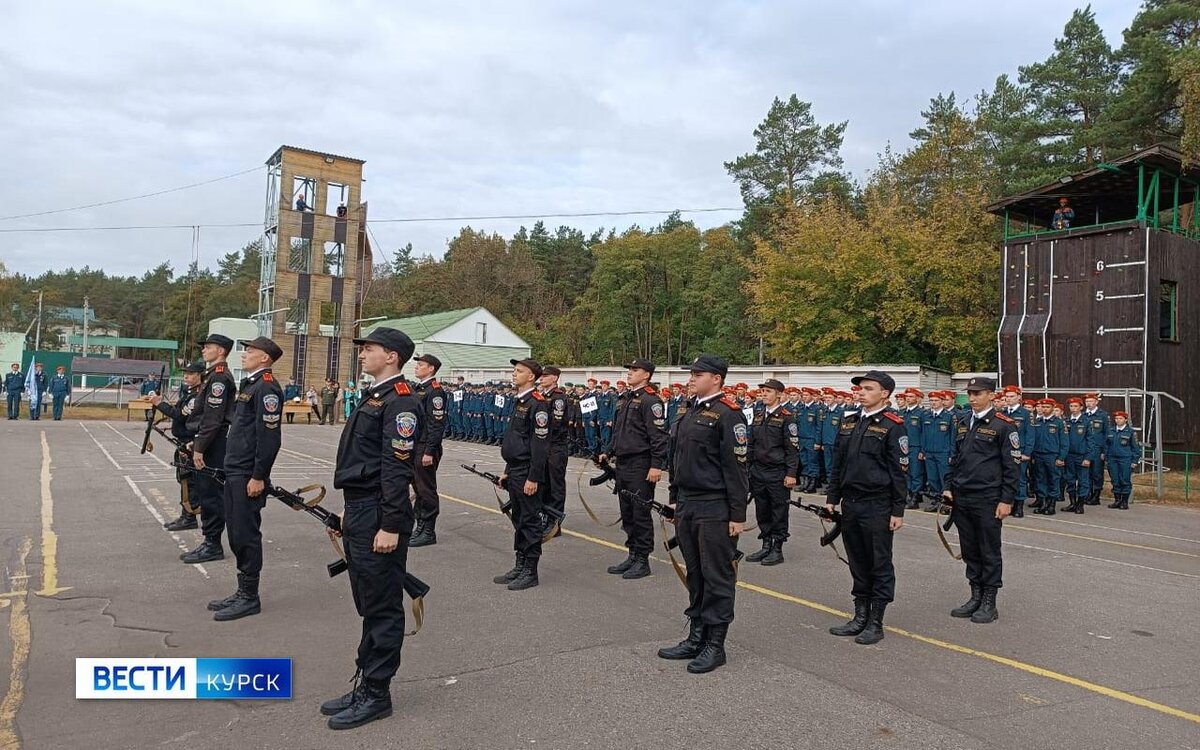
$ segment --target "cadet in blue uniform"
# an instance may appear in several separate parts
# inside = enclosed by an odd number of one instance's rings
[[[30,419],[34,421],[40,420],[40,415],[44,407],[44,396],[47,390],[48,384],[42,363],[36,362],[33,376],[34,392],[30,393],[29,398]]]
[[[921,494],[924,490],[925,479],[924,462],[920,457],[923,453],[922,438],[924,429],[923,422],[926,411],[921,405],[924,395],[918,388],[908,388],[902,396],[905,402],[904,408],[897,411],[905,420],[909,452],[914,459],[910,461],[908,475],[908,486],[907,509],[919,509],[921,502]]]
[[[606,453],[610,450],[613,421],[615,417],[617,398],[616,394],[610,387],[609,381],[600,381],[601,390],[598,400],[599,411],[597,417],[599,425],[599,453]]]
[[[1114,496],[1114,502],[1107,506],[1111,509],[1127,510],[1132,489],[1131,482],[1131,472],[1141,457],[1142,449],[1132,429],[1128,424],[1128,415],[1122,411],[1115,411],[1112,416],[1114,425],[1107,433],[1104,451]]]
[[[934,512],[938,509],[944,486],[944,479],[949,467],[949,462],[954,440],[954,415],[947,409],[954,401],[954,393],[949,391],[930,392],[931,407],[922,418],[921,453],[917,454],[918,460],[923,460],[926,479],[926,491],[930,501],[927,511]]]
[[[1035,418],[1022,404],[1020,388],[1014,385],[1004,387],[1005,414],[1016,424],[1016,433],[1020,444],[1021,462],[1018,473],[1016,493],[1011,513],[1014,518],[1024,518],[1023,508],[1028,495],[1027,468],[1030,464],[1035,446],[1036,431]]]
[[[1033,458],[1037,500],[1036,514],[1055,515],[1055,505],[1060,494],[1062,469],[1065,465],[1068,448],[1068,443],[1064,425],[1061,419],[1054,415],[1055,401],[1050,398],[1044,398],[1038,401],[1039,415]]]
[[[7,402],[7,417],[10,421],[19,419],[21,396],[24,390],[25,376],[21,373],[19,363],[12,363],[10,372],[5,374],[4,385]]]
[[[836,441],[843,416],[843,410],[839,402],[839,393],[831,388],[823,389],[823,396],[824,408],[819,426],[817,444],[819,448],[818,455],[821,464],[823,483],[826,486],[833,473],[833,468],[836,457]]]
[[[263,557],[261,526],[261,513],[266,501],[265,489],[270,483],[270,475],[281,445],[282,389],[274,379],[270,366],[282,356],[282,351],[270,338],[261,337],[242,342],[241,367],[248,374],[241,380],[229,431],[225,460],[224,509],[229,542],[237,563],[237,590],[230,597],[210,602],[208,606],[217,621],[228,621],[260,613],[259,583]]]
[[[1099,506],[1103,487],[1105,455],[1103,449],[1109,430],[1111,426],[1107,412],[1099,407],[1099,395],[1095,393],[1089,393],[1084,395],[1084,418],[1088,423],[1089,432],[1093,433],[1097,442],[1100,446],[1100,453],[1090,466],[1090,493],[1085,504]]]
[[[283,396],[286,404],[298,403],[302,395],[300,386],[292,379],[289,379],[283,390]],[[286,420],[289,424],[293,423],[295,413],[286,413]]]
[[[61,421],[63,413],[64,402],[68,400],[71,393],[71,384],[70,379],[65,373],[65,367],[60,365],[56,369],[56,373],[51,379],[47,389],[52,399],[52,416],[55,421]]]
[[[1071,416],[1067,422],[1068,446],[1068,453],[1066,465],[1066,475],[1067,495],[1071,503],[1065,508],[1065,512],[1084,513],[1084,505],[1091,493],[1091,466],[1098,461],[1102,449],[1101,436],[1091,431],[1089,423],[1083,416],[1083,401],[1079,398],[1072,398],[1067,401]]]
[[[588,378],[586,390],[580,400],[581,404],[582,422],[587,454],[591,456],[599,456],[598,399],[598,381],[594,378]],[[582,402],[590,399],[589,404],[594,403],[597,408],[592,408],[587,411],[582,411]]]
[[[822,405],[815,399],[820,392],[815,388],[804,386],[801,390],[802,401],[797,408],[795,419],[798,426],[800,472],[799,491],[804,493],[815,492],[819,473],[815,447],[818,435],[818,430],[822,417]]]

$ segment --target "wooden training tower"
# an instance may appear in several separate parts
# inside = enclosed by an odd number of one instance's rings
[[[363,160],[288,146],[282,146],[267,160],[267,188],[257,321],[260,333],[273,339],[284,349],[284,355],[274,368],[277,378],[292,378],[305,389],[331,377],[343,383],[357,372],[352,343],[356,322],[361,318],[362,298],[370,278],[373,258],[366,234],[367,204],[361,200]]]

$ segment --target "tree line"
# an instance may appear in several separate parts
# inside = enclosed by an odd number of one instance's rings
[[[981,208],[998,197],[1025,190],[1156,142],[1172,143],[1192,159],[1200,159],[1200,1],[1146,0],[1114,50],[1088,7],[1073,11],[1047,58],[1018,67],[1017,76],[1000,75],[989,89],[968,95],[942,91],[931,97],[905,148],[888,146],[867,178],[859,183],[844,171],[841,150],[849,122],[823,123],[798,95],[776,99],[754,131],[755,149],[723,164],[740,189],[745,209],[739,220],[705,231],[676,214],[654,227],[586,233],[576,228],[537,223],[508,237],[464,226],[439,257],[409,245],[389,253],[376,247],[376,263],[363,316],[404,316],[483,305],[529,342],[538,358],[563,364],[619,364],[639,355],[664,364],[683,364],[700,351],[716,352],[735,362],[835,363],[910,362],[961,370],[993,369],[1000,283],[998,222]],[[119,325],[123,335],[175,339],[189,348],[214,316],[244,317],[256,311],[260,244],[256,241],[224,256],[215,270],[193,267],[178,275],[165,263],[139,277],[116,277],[91,269],[48,272],[36,278],[0,274],[0,327],[9,329],[31,319],[31,289],[45,289],[48,302],[78,306],[85,293],[102,317]]]

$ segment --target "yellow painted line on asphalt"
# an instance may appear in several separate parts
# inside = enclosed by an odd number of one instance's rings
[[[1006,523],[1006,528],[1052,535],[1119,546],[1129,548],[1138,549],[1193,558],[1200,558],[1200,554],[1186,552],[1145,545],[1119,541],[1047,529],[1043,529],[1021,524]]]
[[[58,586],[57,552],[58,538],[53,526],[53,498],[50,487],[51,477],[51,460],[50,451],[45,432],[41,431],[42,463],[40,479],[41,495],[41,514],[42,588],[35,594],[45,597],[53,596],[71,588]]]
[[[1200,724],[1200,715],[1143,698],[1136,695],[1014,659],[975,649],[892,626],[884,626],[888,632],[953,652],[978,658],[1037,676],[1077,687],[1096,694],[1178,718]],[[781,601],[802,606],[831,615],[849,618],[849,613],[823,604],[739,580],[738,587]],[[562,533],[607,547],[624,550],[624,546],[578,532],[564,529]],[[494,514],[501,514],[497,509],[439,492],[441,497],[463,505]]]
[[[8,629],[12,652],[8,689],[0,706],[0,750],[20,750],[22,743],[15,727],[16,716],[23,702],[26,670],[31,644],[31,627],[28,609],[27,577],[25,573],[26,558],[32,546],[32,539],[25,537],[19,547],[17,567],[10,576],[16,594],[21,595],[11,600]]]

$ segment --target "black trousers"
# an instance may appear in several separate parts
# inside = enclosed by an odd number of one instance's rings
[[[957,530],[968,582],[979,586],[999,589],[1002,585],[1002,563],[1001,540],[1002,521],[994,517],[998,501],[975,500],[956,497],[953,518]]]
[[[201,526],[203,536],[207,542],[219,545],[226,526],[224,506],[224,490],[220,483],[213,479],[197,473],[191,501],[194,506],[199,506],[201,510]],[[214,441],[203,455],[206,465],[215,468],[223,468],[226,448],[226,439],[222,435]]]
[[[654,534],[652,516],[649,506],[621,496],[619,491],[626,490],[634,492],[644,499],[654,498],[655,484],[645,480],[650,467],[650,459],[648,455],[620,456],[615,468],[614,492],[618,495],[622,526],[626,534],[626,547],[633,554],[648,555],[652,552],[654,545]]]
[[[443,453],[439,449],[433,457],[433,464],[428,467],[422,465],[425,448],[418,446],[414,453],[418,457],[414,460],[415,466],[413,486],[415,501],[415,513],[417,521],[434,522],[440,513],[440,503],[437,486],[437,478],[436,474]]]
[[[728,624],[733,621],[736,585],[736,573],[733,563],[737,547],[737,538],[729,536],[728,506],[723,502],[690,502],[683,500],[677,505],[676,532],[681,553],[686,565],[689,600],[685,615],[706,625]]]
[[[759,529],[758,539],[777,539],[784,542],[789,538],[788,523],[790,506],[788,502],[790,490],[782,485],[787,470],[781,467],[776,469],[752,465],[749,476],[750,490],[754,498],[756,517]]]
[[[569,453],[568,446],[564,444],[551,447],[548,460],[548,487],[545,496],[545,503],[547,507],[555,510],[565,515],[566,481]]]
[[[265,504],[266,494],[251,499],[246,492],[246,485],[250,478],[247,474],[227,474],[224,490],[225,517],[230,546],[236,558],[238,572],[243,575],[257,579],[262,569],[262,558],[261,512]]]
[[[378,498],[363,500],[346,500],[342,521],[343,545],[347,560],[352,595],[356,610],[362,619],[362,627],[355,665],[366,679],[390,681],[399,668],[405,628],[403,593],[408,544],[412,523],[400,529],[398,546],[393,552],[384,554],[372,551],[374,538],[380,527],[382,514]]]
[[[542,518],[543,502],[546,491],[545,483],[540,483],[538,490],[534,495],[524,495],[524,485],[528,478],[528,469],[512,469],[513,473],[509,473],[506,481],[511,503],[511,518],[514,528],[514,550],[532,561],[540,558],[542,545]]]
[[[853,582],[852,595],[855,599],[867,599],[889,602],[893,601],[895,589],[895,571],[892,557],[894,532],[889,530],[890,505],[874,502],[845,501],[841,505],[843,538]]]

